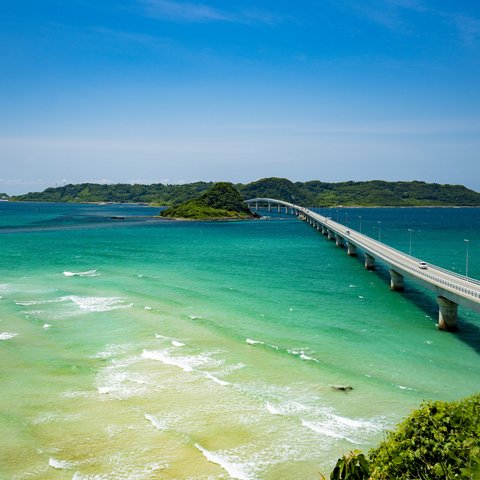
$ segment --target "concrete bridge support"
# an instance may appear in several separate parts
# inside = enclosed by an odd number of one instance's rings
[[[337,234],[336,237],[336,246],[341,248],[344,247],[344,238]]]
[[[370,255],[366,253],[365,254],[365,269],[370,270],[375,270],[375,258]]]
[[[333,240],[335,240],[335,233],[333,231],[329,230],[327,230],[327,233],[328,239]]]
[[[353,244],[351,242],[347,242],[347,252],[349,256],[353,256],[353,257],[357,256],[357,247]]]
[[[439,306],[439,319],[438,323],[439,329],[451,331],[457,330],[457,312],[458,306],[455,302],[451,301],[444,297],[438,295],[437,302]]]
[[[268,212],[271,212],[272,210],[271,204],[272,203],[268,202]]]
[[[403,291],[404,289],[404,276],[392,269],[389,270],[389,271],[391,278],[391,282],[390,286],[391,290],[396,291]]]
[[[328,231],[326,227],[322,225],[322,234],[327,235],[328,233]]]
[[[285,214],[288,214],[288,206],[285,206]]]
[[[281,211],[281,207],[279,203],[277,206],[277,212],[280,213]]]

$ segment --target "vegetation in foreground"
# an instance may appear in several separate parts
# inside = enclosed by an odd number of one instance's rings
[[[480,206],[480,194],[461,185],[443,185],[418,181],[406,182],[389,182],[377,180],[358,182],[329,183],[320,181],[294,182],[284,178],[265,178],[248,184],[240,184],[234,185],[244,199],[259,197],[268,197],[314,207],[331,206]],[[142,185],[120,184],[104,185],[87,183],[75,185],[67,185],[55,188],[48,188],[43,192],[37,192],[11,197],[11,200],[22,201],[73,202],[99,202],[142,203],[171,206],[196,198],[213,186],[213,182],[196,182],[183,185],[166,185],[160,184]]]
[[[172,218],[193,219],[197,220],[226,218],[237,219],[255,218],[248,207],[244,202],[242,197],[232,184],[225,182],[220,182],[215,184],[207,191],[198,197],[167,209],[161,212],[161,216]]]
[[[480,393],[459,401],[450,402],[434,401],[425,403],[402,422],[395,431],[389,432],[386,439],[376,448],[372,449],[367,459],[360,451],[355,451],[339,459],[330,477],[331,480],[384,480],[388,479],[405,480],[419,479],[424,480],[444,480],[463,479],[476,480],[480,479]]]

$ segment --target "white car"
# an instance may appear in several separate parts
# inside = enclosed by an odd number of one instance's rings
[[[427,269],[428,267],[427,263],[422,261],[418,263],[418,267],[421,269]]]

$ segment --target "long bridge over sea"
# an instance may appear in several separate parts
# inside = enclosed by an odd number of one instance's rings
[[[363,253],[366,270],[375,270],[377,261],[389,267],[391,289],[397,291],[403,291],[405,278],[421,285],[435,294],[439,308],[439,316],[438,325],[440,329],[452,331],[457,330],[457,313],[458,305],[480,312],[480,281],[453,272],[432,264],[427,264],[421,260],[387,245],[320,214],[309,209],[285,201],[268,198],[253,198],[245,201],[250,209],[258,210],[259,205],[266,205],[270,212],[274,207],[280,212],[281,210],[294,215],[307,222],[314,228],[333,241],[351,256],[357,256],[359,251]]]

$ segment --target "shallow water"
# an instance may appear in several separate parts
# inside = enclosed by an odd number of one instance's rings
[[[403,295],[389,291],[384,272],[367,272],[360,261],[351,258],[303,222],[276,214],[267,221],[225,222],[173,222],[147,218],[158,211],[147,207],[0,203],[0,350],[2,395],[0,405],[0,478],[105,479],[292,479],[318,479],[319,472],[328,473],[338,456],[354,448],[367,449],[382,440],[384,433],[424,399],[455,399],[479,390],[480,316],[460,308],[460,333],[454,334],[437,331],[435,298],[411,284]],[[368,234],[383,241],[408,252],[412,233],[412,255],[464,274],[467,237],[469,241],[469,274],[479,279],[480,209],[339,209],[339,219],[354,228]],[[330,385],[353,385],[349,393],[335,391]],[[111,216],[126,216],[125,221],[112,220]],[[336,211],[324,212],[335,218]]]

